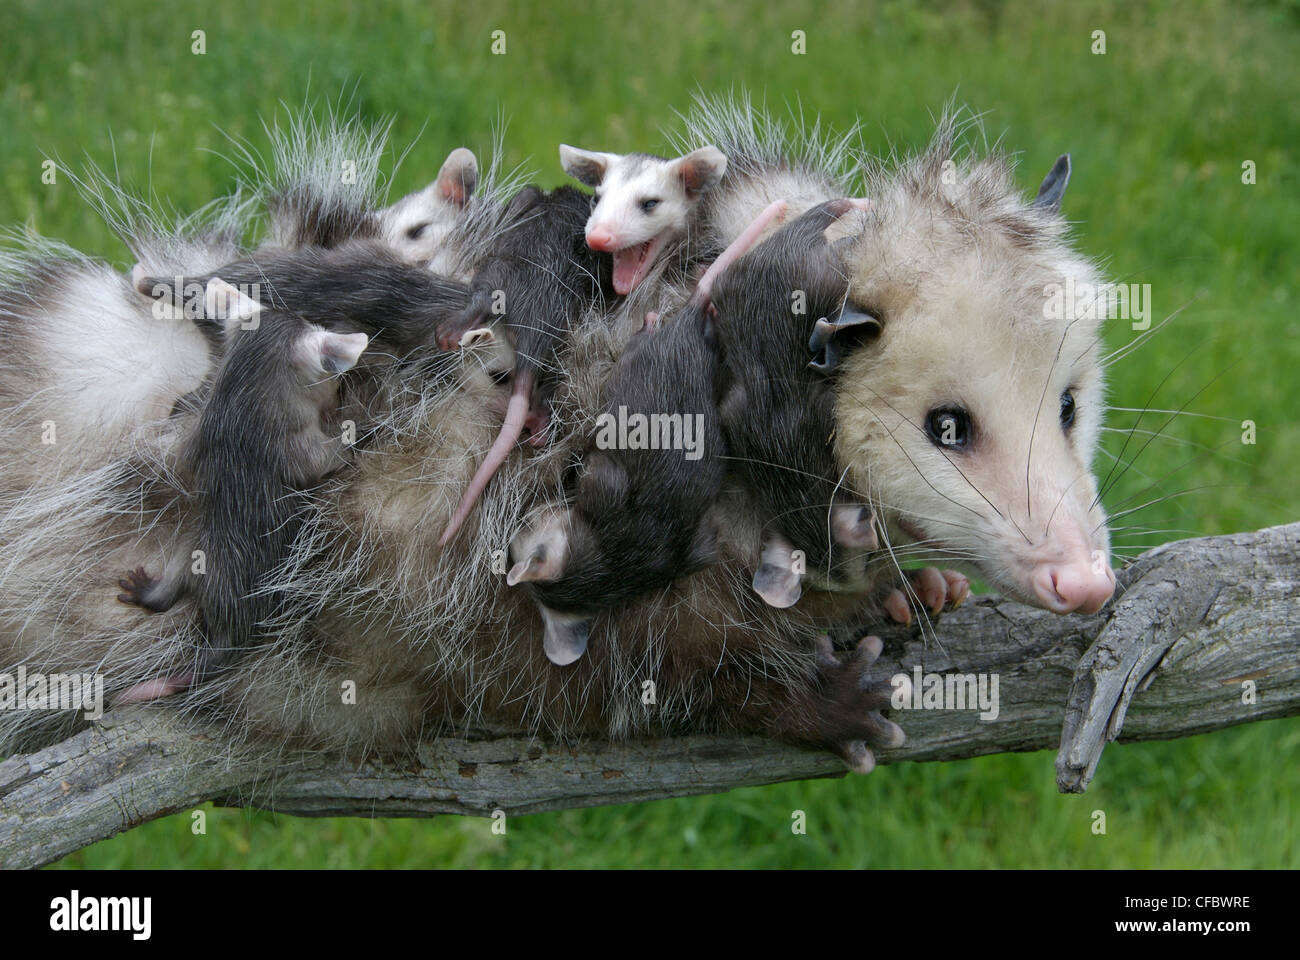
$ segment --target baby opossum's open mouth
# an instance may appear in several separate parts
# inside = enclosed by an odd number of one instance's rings
[[[613,252],[613,283],[616,293],[625,297],[646,277],[654,263],[666,235],[662,233],[643,243],[627,247]]]

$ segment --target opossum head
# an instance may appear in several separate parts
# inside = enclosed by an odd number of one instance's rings
[[[414,262],[433,261],[442,249],[459,215],[467,205],[478,181],[478,165],[474,154],[466,148],[458,148],[451,152],[442,166],[436,179],[424,189],[409,194],[378,213],[381,236],[402,256]]]
[[[593,249],[612,253],[614,262],[613,284],[617,294],[627,295],[642,281],[673,240],[685,234],[691,214],[701,197],[722,179],[728,160],[716,147],[706,146],[672,160],[646,154],[617,154],[587,151],[561,144],[559,153],[566,173],[595,190],[596,202],[586,226],[587,244]]]
[[[1059,318],[1050,307],[1052,291],[1067,283],[1095,283],[1095,267],[1067,247],[1058,206],[1070,170],[1067,156],[1060,159],[1031,204],[1018,197],[1007,162],[995,157],[964,165],[953,158],[950,137],[942,134],[928,152],[876,186],[867,229],[851,252],[850,302],[880,320],[880,336],[839,363],[836,404],[836,451],[854,486],[878,502],[895,538],[969,564],[999,590],[1055,612],[1096,612],[1114,593],[1106,522],[1091,469],[1105,407],[1099,321],[1090,313]]]
[[[545,622],[543,645],[549,660],[563,666],[579,658],[587,647],[590,617],[714,562],[717,555],[717,532],[707,512],[708,504],[682,504],[656,511],[654,492],[640,489],[618,458],[596,453],[589,456],[572,504],[564,507],[545,506],[511,543],[508,586],[527,583]]]

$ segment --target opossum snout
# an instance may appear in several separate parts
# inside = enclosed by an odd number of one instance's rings
[[[1105,552],[1098,550],[1085,561],[1081,558],[1068,562],[1040,566],[1033,575],[1032,582],[1037,596],[1044,607],[1060,614],[1075,612],[1086,614],[1096,613],[1113,595],[1116,584],[1115,574],[1107,561]]]
[[[617,238],[611,230],[605,227],[597,227],[586,232],[586,242],[592,250],[608,252],[613,252],[617,247]]]

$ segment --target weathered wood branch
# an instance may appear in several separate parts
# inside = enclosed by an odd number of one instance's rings
[[[881,756],[881,762],[942,760],[1058,746],[1058,784],[1063,791],[1082,792],[1090,782],[1107,741],[1169,739],[1262,719],[1300,714],[1300,523],[1251,533],[1184,541],[1150,551],[1122,573],[1119,599],[1097,617],[1059,617],[1000,598],[985,597],[944,618],[937,640],[912,630],[882,631],[888,645],[880,667],[892,673],[996,675],[998,716],[982,720],[978,710],[922,709],[901,712],[908,743]],[[844,774],[839,758],[752,738],[697,736],[569,747],[507,733],[440,739],[421,748],[417,765],[311,763],[275,776],[259,762],[233,759],[223,745],[155,705],[117,711],[63,743],[0,763],[0,866],[35,867],[151,819],[213,800],[223,805],[255,805],[303,816],[404,816],[517,814],[726,791],[737,787]]]

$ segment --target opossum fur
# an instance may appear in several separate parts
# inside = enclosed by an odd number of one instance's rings
[[[508,461],[459,540],[440,551],[435,539],[496,428],[473,384],[424,383],[422,370],[389,370],[392,429],[342,477],[327,481],[274,586],[295,595],[274,642],[248,651],[235,674],[155,707],[199,711],[260,750],[398,751],[438,732],[496,725],[556,736],[627,736],[657,731],[746,730],[840,751],[852,765],[864,768],[862,741],[897,742],[898,730],[874,712],[888,701],[869,682],[870,649],[841,664],[813,641],[822,630],[853,616],[852,604],[819,611],[815,603],[775,612],[753,595],[749,580],[763,531],[743,490],[725,489],[719,501],[719,563],[595,619],[601,648],[569,667],[555,668],[542,652],[540,618],[529,598],[504,586],[504,553],[532,505],[562,497],[565,469],[590,430],[608,372],[646,310],[680,305],[688,291],[650,278],[610,315],[578,325],[562,358],[563,375],[554,400],[556,437],[550,448]],[[81,503],[63,499],[68,515],[6,569],[0,660],[74,669],[102,668],[115,687],[152,675],[193,637],[188,620],[144,625],[139,614],[117,605],[110,578],[150,554],[178,520],[166,511],[142,512],[161,487],[145,487],[128,461],[108,467],[99,495]],[[935,177],[951,154],[950,139],[941,135],[924,158],[878,180],[872,193],[888,197],[869,236],[850,256],[852,287],[866,291],[905,272],[921,289],[944,289],[942,265],[924,246],[937,208],[957,232],[963,219],[948,218]],[[779,158],[776,181],[797,170],[806,206],[854,193],[840,168],[844,152],[832,143],[803,150],[797,141],[759,144],[758,154]],[[973,230],[1016,226],[1025,208],[1002,159],[993,158],[959,173],[956,191],[1000,190],[970,211]],[[1005,245],[992,277],[968,272],[967,282],[1004,294],[1024,276],[1038,282],[1047,266],[1081,262],[1060,240],[1047,234],[1032,246]],[[740,144],[761,130],[745,104],[699,105],[686,138],[715,142],[742,171]],[[717,243],[745,216],[754,218],[758,197],[788,199],[781,184],[766,194],[758,161],[750,178],[716,217]],[[844,440],[854,396],[844,388],[836,452],[867,490],[871,478],[860,449]],[[343,682],[356,682],[357,704],[342,703]],[[655,681],[655,703],[642,702],[645,680]],[[26,456],[27,449],[10,445],[0,457]],[[67,639],[89,624],[89,641]],[[907,509],[892,496],[881,509]]]

